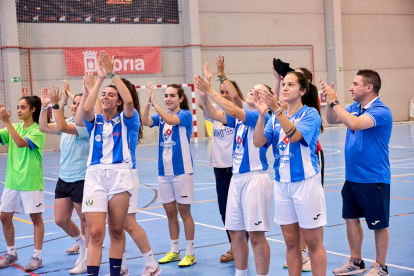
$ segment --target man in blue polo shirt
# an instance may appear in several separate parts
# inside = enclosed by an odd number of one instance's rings
[[[389,240],[388,228],[389,224],[390,184],[391,177],[389,159],[389,144],[392,128],[392,115],[390,109],[379,99],[379,91],[381,87],[381,80],[379,74],[372,70],[359,70],[350,89],[354,103],[344,109],[339,103],[338,98],[332,87],[323,82],[322,87],[323,91],[326,95],[329,105],[326,110],[327,122],[331,124],[343,123],[348,127],[346,137],[345,148],[346,180],[342,190],[343,206],[342,214],[347,226],[347,233],[351,256],[341,268],[336,269],[332,272],[337,275],[350,275],[366,272],[365,265],[361,255],[363,236],[363,230],[359,218],[364,217],[370,230],[374,230],[377,256],[376,261],[366,275],[372,276],[377,275],[389,275],[385,262]]]

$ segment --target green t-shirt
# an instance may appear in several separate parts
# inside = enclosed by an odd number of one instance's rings
[[[29,191],[44,190],[44,185],[42,163],[42,155],[45,139],[45,133],[40,132],[38,124],[36,123],[25,129],[23,127],[23,123],[13,124],[14,128],[20,136],[29,142],[29,147],[18,148],[16,144],[13,140],[7,128],[0,129],[0,137],[2,145],[9,145],[7,161],[6,178],[6,183],[5,187],[9,189],[24,191]]]

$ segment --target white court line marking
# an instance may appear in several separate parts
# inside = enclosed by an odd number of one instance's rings
[[[26,236],[18,237],[14,238],[17,240],[18,239],[33,238],[35,236],[31,235],[30,236]],[[57,233],[61,233],[64,231],[59,231],[61,232],[46,233],[44,234],[45,236],[50,235],[59,234]]]
[[[404,161],[409,161],[414,160],[414,158],[408,158],[410,159],[405,159],[391,160],[390,163],[392,163]]]
[[[324,156],[331,155],[333,155],[341,153],[341,150],[325,149],[323,149]],[[329,152],[329,151],[333,151],[331,152]],[[327,151],[328,151],[327,153],[326,151]]]
[[[49,180],[57,181],[58,179],[46,177],[45,176],[42,178]]]
[[[414,146],[391,146],[391,148],[403,148],[401,149],[410,148],[414,148]]]
[[[215,187],[209,187],[205,188],[202,188],[194,189],[194,191],[204,190],[211,189],[215,189]]]
[[[194,224],[197,225],[204,226],[210,228],[221,230],[225,231],[225,228],[221,227],[218,227],[210,225],[197,222],[194,221]],[[144,211],[140,210],[139,212],[151,215],[158,216],[158,217],[167,218],[167,216],[163,215],[150,212],[146,211]],[[179,218],[179,221],[181,221],[183,220]]]
[[[137,222],[143,222],[150,221],[159,220],[163,218],[151,218],[153,219],[149,219],[137,220]],[[139,212],[142,212],[138,210],[136,210]]]
[[[414,165],[414,161],[413,163],[409,163],[397,164],[390,166],[394,168],[401,166],[410,165]]]
[[[337,166],[339,167],[325,168],[325,171],[329,170],[333,170],[343,168],[345,168],[345,166]]]

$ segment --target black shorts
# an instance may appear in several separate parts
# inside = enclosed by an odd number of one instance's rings
[[[60,178],[59,178],[56,185],[55,194],[55,199],[65,198],[70,197],[72,201],[73,202],[78,203],[82,203],[83,195],[84,184],[84,180],[80,180],[73,182],[66,182]]]
[[[352,219],[364,217],[369,229],[373,230],[377,230],[385,228],[389,226],[390,195],[390,184],[378,183],[358,183],[347,181],[346,180],[342,190],[343,205],[342,216],[345,219]]]

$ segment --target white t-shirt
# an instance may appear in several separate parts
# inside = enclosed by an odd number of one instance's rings
[[[213,123],[213,131],[211,141],[210,166],[217,168],[228,168],[232,167],[232,153],[234,138],[234,133],[235,129],[232,127],[225,126],[220,122],[211,119],[204,115],[204,119]],[[221,111],[223,110],[216,104],[212,103],[216,110]]]

